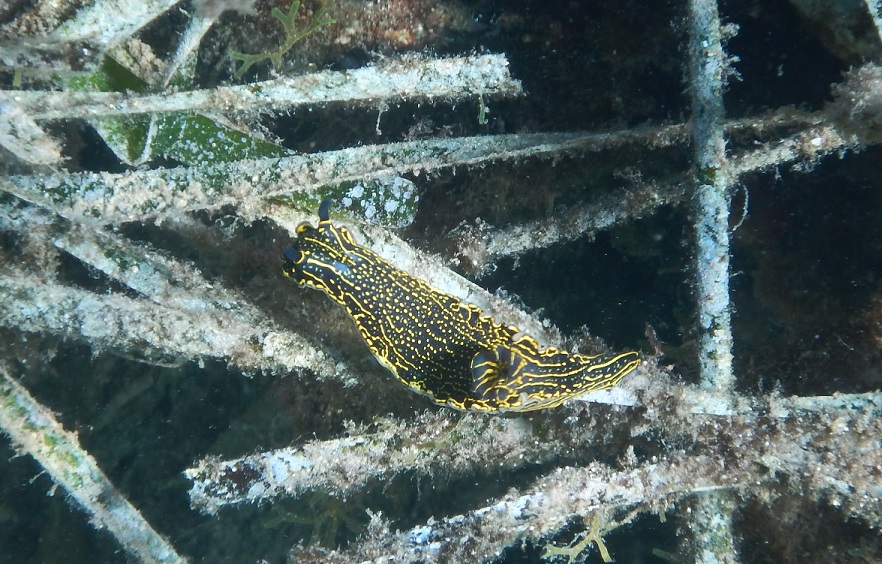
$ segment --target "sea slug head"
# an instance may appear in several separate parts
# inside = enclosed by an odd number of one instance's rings
[[[332,225],[329,215],[330,200],[324,200],[319,209],[319,221],[317,227],[305,222],[296,227],[297,238],[292,245],[284,250],[283,274],[295,280],[298,284],[313,287],[324,291],[333,297],[342,291],[341,285],[352,275],[352,269],[360,260],[354,252],[359,248],[352,236],[346,228]]]

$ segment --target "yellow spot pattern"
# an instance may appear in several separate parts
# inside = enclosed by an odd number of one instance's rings
[[[554,407],[575,396],[612,387],[638,366],[641,357],[635,352],[591,356],[542,347],[532,338],[521,333],[517,327],[499,324],[474,305],[439,291],[394,266],[371,250],[357,244],[347,229],[330,224],[327,200],[320,208],[318,226],[303,224],[297,228],[297,241],[285,251],[286,261],[282,272],[299,284],[321,290],[347,311],[374,356],[404,384],[440,404],[463,410],[491,412],[510,411],[528,411]]]

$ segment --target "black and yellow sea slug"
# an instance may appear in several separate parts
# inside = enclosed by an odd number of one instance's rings
[[[319,225],[302,224],[296,229],[297,241],[285,251],[284,274],[302,285],[321,290],[348,312],[375,357],[402,382],[415,391],[428,396],[436,403],[464,410],[492,412],[507,411],[529,411],[557,406],[575,396],[612,387],[638,366],[641,357],[635,352],[591,356],[542,347],[532,338],[521,333],[517,327],[499,324],[474,305],[439,291],[422,281],[397,268],[371,250],[357,244],[346,228],[332,225],[328,213],[330,201],[326,200],[319,208]]]

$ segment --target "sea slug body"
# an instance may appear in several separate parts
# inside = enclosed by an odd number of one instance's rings
[[[296,229],[297,239],[284,253],[286,261],[282,272],[301,285],[321,290],[347,311],[374,356],[404,384],[440,404],[463,410],[490,412],[521,412],[554,407],[573,397],[615,386],[641,362],[638,352],[610,353],[592,356],[541,347],[534,339],[523,334],[517,327],[498,323],[474,305],[439,291],[424,282],[397,268],[369,249],[357,244],[346,228],[332,225],[329,216],[330,200],[325,200],[319,208],[319,225],[302,224]]]

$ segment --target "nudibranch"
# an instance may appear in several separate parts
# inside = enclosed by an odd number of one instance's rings
[[[296,241],[284,251],[285,261],[283,273],[301,285],[321,290],[348,313],[374,356],[399,380],[413,390],[430,398],[436,403],[462,410],[490,412],[522,412],[554,407],[573,397],[615,386],[641,362],[638,352],[609,353],[592,356],[543,347],[516,327],[498,323],[476,306],[444,293],[394,266],[373,251],[358,244],[345,227],[332,225],[329,215],[329,199],[320,205],[318,226],[302,223],[296,230]]]

